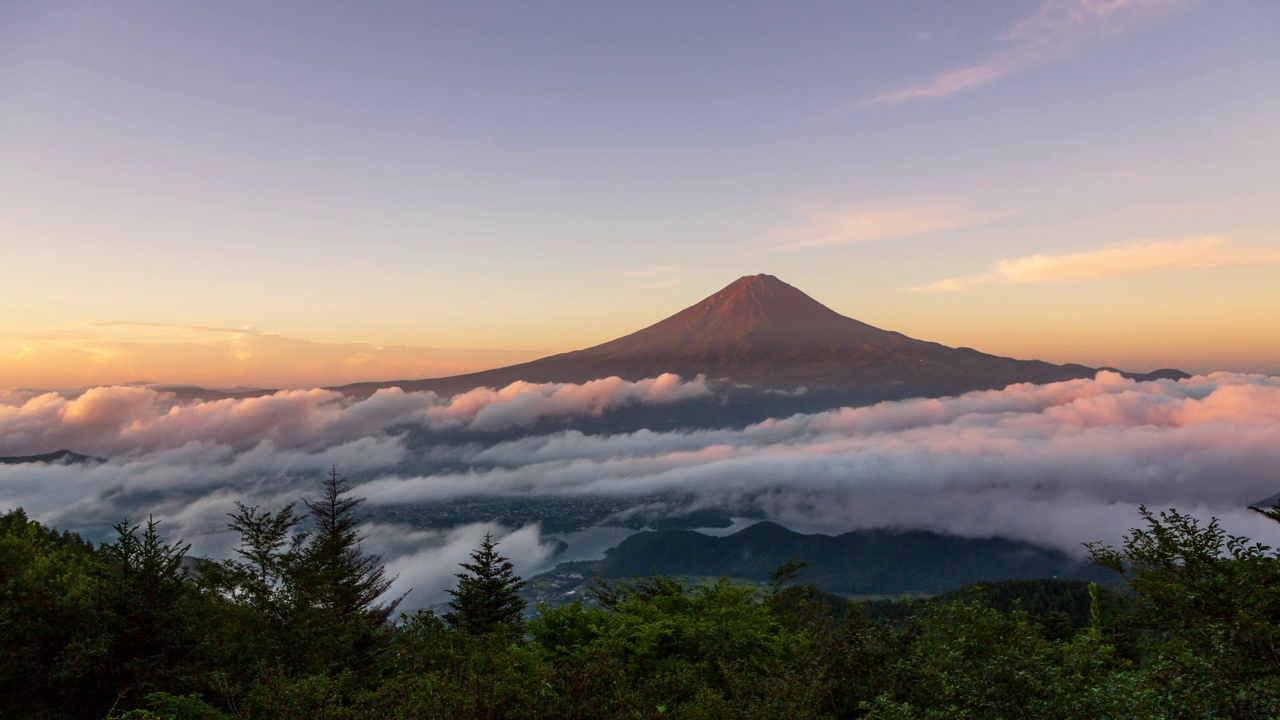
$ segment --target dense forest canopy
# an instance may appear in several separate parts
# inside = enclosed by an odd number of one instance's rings
[[[597,583],[587,601],[521,615],[520,579],[489,537],[460,570],[449,613],[399,614],[381,560],[361,550],[358,500],[335,470],[323,483],[318,496],[279,509],[239,506],[228,522],[241,541],[235,557],[221,561],[188,557],[188,544],[164,537],[158,522],[120,523],[114,541],[95,546],[73,533],[46,527],[16,508],[0,518],[0,715],[6,718],[205,718],[789,718],[1264,718],[1280,714],[1280,557],[1271,549],[1176,511],[1146,512],[1120,548],[1091,546],[1092,558],[1125,581],[1118,592],[1068,580],[1000,581],[918,601],[855,603],[805,583],[803,561],[784,562],[763,591],[726,580],[692,587],[671,576]]]

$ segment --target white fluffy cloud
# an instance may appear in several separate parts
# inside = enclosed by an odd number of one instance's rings
[[[1085,541],[1115,542],[1138,521],[1139,504],[1222,518],[1229,531],[1276,544],[1280,528],[1246,507],[1280,492],[1280,377],[1220,373],[1178,381],[1137,382],[1104,371],[1095,378],[1040,385],[1027,384],[945,398],[908,400],[771,419],[745,428],[594,435],[569,430],[498,442],[436,447],[431,457],[457,470],[426,475],[394,474],[409,454],[405,437],[385,433],[398,422],[457,423],[470,428],[503,427],[567,413],[589,413],[631,402],[661,402],[705,392],[705,385],[669,379],[627,384],[615,379],[575,386],[515,386],[499,391],[478,391],[444,402],[391,391],[356,403],[305,392],[276,395],[263,406],[249,401],[156,413],[152,396],[124,393],[91,399],[84,407],[44,396],[18,406],[27,419],[0,419],[7,431],[33,427],[31,412],[113,449],[131,450],[100,464],[0,466],[0,509],[19,506],[60,527],[85,528],[153,513],[202,552],[229,552],[224,516],[236,500],[275,508],[311,492],[316,479],[333,463],[349,474],[371,506],[422,503],[473,495],[525,497],[608,495],[650,503],[657,494],[704,506],[754,508],[795,529],[833,533],[862,528],[915,528],[975,537],[1001,535],[1078,552]],[[535,526],[512,531],[481,525],[439,532],[377,525],[370,527],[369,548],[384,553],[400,589],[417,588],[416,602],[433,602],[486,529],[495,533],[523,572],[551,561]],[[266,438],[253,443],[251,428],[265,429]],[[293,427],[275,429],[263,416]],[[127,438],[147,442],[129,449]]]
[[[119,386],[93,388],[72,399],[52,392],[0,406],[0,455],[33,455],[66,448],[85,454],[111,455],[179,448],[191,443],[212,443],[241,451],[268,441],[277,449],[317,448],[381,434],[396,425],[414,424],[435,428],[465,428],[482,432],[530,425],[545,419],[598,414],[631,404],[658,405],[706,396],[711,392],[702,377],[687,382],[670,373],[632,383],[613,376],[581,384],[517,382],[500,389],[479,388],[444,399],[434,393],[407,393],[397,388],[379,390],[367,399],[355,400],[333,391],[320,389],[277,392],[269,396],[179,404],[171,395],[143,387]]]
[[[373,503],[408,503],[475,494],[691,494],[707,505],[753,505],[791,526],[832,532],[871,527],[923,528],[971,536],[1001,535],[1077,550],[1084,540],[1115,540],[1134,523],[1140,503],[1232,517],[1243,529],[1274,534],[1269,523],[1257,521],[1245,507],[1280,491],[1280,378],[1219,373],[1184,381],[1139,383],[1105,371],[1096,378],[1043,385],[1026,384],[950,398],[901,401],[770,420],[743,429],[595,436],[569,432],[502,443],[475,453],[472,459],[498,465],[495,470],[416,477],[385,477],[362,487]]]

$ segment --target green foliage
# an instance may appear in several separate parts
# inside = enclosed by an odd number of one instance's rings
[[[655,577],[627,585],[603,584],[595,593],[601,608],[589,608],[577,603],[555,609],[544,609],[528,627],[532,649],[558,664],[582,667],[607,657],[607,664],[618,668],[613,681],[632,693],[654,698],[654,703],[676,705],[687,702],[712,703],[712,698],[739,698],[759,687],[757,680],[784,676],[805,654],[811,642],[807,633],[788,630],[752,590],[724,581],[690,590],[671,578]]]
[[[260,511],[258,506],[249,507],[237,501],[237,512],[229,514],[228,528],[239,535],[241,545],[235,549],[241,560],[227,560],[222,567],[226,574],[216,576],[217,569],[210,567],[203,568],[207,578],[219,577],[225,591],[234,599],[251,604],[262,613],[272,616],[280,616],[291,595],[298,593],[296,571],[304,554],[306,534],[296,531],[304,518],[295,515],[292,503],[276,512]]]
[[[363,500],[349,497],[347,481],[333,468],[322,483],[320,498],[304,500],[307,516],[296,515],[293,503],[273,512],[238,504],[227,526],[239,535],[236,557],[220,562],[203,561],[196,564],[199,586],[219,602],[209,619],[220,631],[206,635],[205,651],[218,670],[210,685],[228,701],[258,702],[265,694],[243,699],[244,688],[259,677],[300,677],[316,673],[337,673],[354,666],[372,666],[389,641],[390,616],[400,601],[379,602],[393,581],[386,577],[380,558],[361,551],[358,510]],[[311,532],[301,530],[310,520]]]
[[[93,553],[93,544],[84,540],[79,534],[65,530],[57,531],[30,519],[22,508],[16,508],[0,515],[0,537],[14,538],[25,537],[45,545],[67,549],[74,552]]]
[[[82,686],[104,659],[109,640],[99,595],[103,569],[92,548],[73,533],[58,533],[28,518],[21,508],[0,515],[0,638],[4,639],[0,659],[0,717],[75,717],[69,709],[83,702]]]
[[[74,534],[58,533],[27,519],[20,509],[6,514],[0,524],[0,634],[6,642],[0,657],[0,684],[6,717],[101,718],[112,706],[132,706],[154,690],[185,689],[197,681],[198,661],[193,652],[207,600],[197,592],[182,564],[188,545],[163,543],[154,519],[144,525],[117,524],[115,541],[95,549]]]
[[[1032,580],[1009,580],[971,585],[930,598],[864,601],[859,604],[860,611],[868,618],[903,623],[931,606],[962,600],[980,599],[1001,612],[1023,611],[1048,640],[1067,641],[1079,631],[1089,626],[1096,611],[1102,624],[1101,629],[1110,643],[1117,645],[1127,658],[1137,658],[1133,635],[1126,624],[1132,612],[1132,600],[1129,594],[1083,581],[1057,578],[1043,578]]]
[[[194,637],[192,617],[198,615],[201,600],[183,564],[189,545],[182,543],[165,543],[159,535],[157,522],[150,518],[144,526],[121,523],[115,526],[117,540],[99,547],[102,571],[99,593],[108,630],[108,641],[102,667],[95,673],[104,693],[114,688],[119,699],[129,703],[136,702],[152,692],[180,687],[185,677],[181,669],[189,664]]]
[[[457,574],[458,582],[456,587],[448,591],[452,598],[449,604],[450,610],[444,617],[446,622],[459,631],[474,635],[498,633],[518,637],[523,633],[523,614],[526,604],[518,593],[525,584],[514,572],[513,564],[497,552],[491,534],[486,534],[480,547],[472,553],[472,562],[460,564],[467,572]]]
[[[196,694],[184,695],[174,695],[167,692],[156,692],[147,696],[144,701],[145,707],[118,714],[113,711],[106,720],[230,720],[229,716],[207,703]]]
[[[360,551],[356,507],[343,480],[332,472],[319,499],[307,504],[312,527],[289,506],[273,512],[240,505],[228,524],[241,538],[236,557],[226,561],[186,560],[187,544],[163,540],[157,522],[117,525],[115,540],[95,548],[75,535],[46,528],[17,509],[0,516],[0,718],[147,720],[479,718],[489,719],[712,718],[1042,719],[1127,718],[1138,720],[1280,717],[1280,559],[1273,551],[1174,511],[1142,514],[1146,525],[1129,533],[1122,548],[1093,547],[1095,558],[1127,581],[1129,600],[1104,588],[1054,580],[985,583],[937,598],[890,606],[853,604],[800,582],[804,564],[794,558],[778,567],[763,592],[725,580],[695,587],[668,576],[598,584],[587,601],[540,612],[525,625],[515,591],[522,582],[489,537],[464,565],[448,616],[420,611],[390,623],[381,563]],[[1139,653],[1125,645],[1134,635],[1144,640]]]
[[[1121,549],[1091,545],[1094,561],[1121,574],[1137,596],[1138,624],[1146,633],[1148,640],[1146,671],[1153,691],[1166,702],[1171,717],[1203,718],[1216,717],[1270,717],[1280,714],[1280,559],[1270,547],[1225,533],[1216,518],[1202,526],[1194,517],[1171,510],[1154,515],[1144,507],[1141,511],[1147,526],[1130,531]],[[1275,509],[1268,516],[1280,520]]]
[[[1025,616],[1004,614],[975,599],[931,607],[914,621],[906,651],[893,663],[893,672],[899,675],[895,691],[880,694],[873,705],[879,709],[871,717],[898,717],[903,708],[917,708],[920,717],[982,718],[1045,717],[1053,694],[1052,648],[1026,621]]]

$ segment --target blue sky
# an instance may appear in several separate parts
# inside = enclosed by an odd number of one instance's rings
[[[1011,355],[1096,364],[1280,372],[1280,212],[1280,3],[1157,0],[1013,0],[997,2],[807,3],[15,3],[0,7],[0,258],[11,274],[0,293],[0,386],[148,380],[288,384],[291,358],[324,356],[294,383],[438,373],[594,344],[658,320],[748,273],[772,272],[844,314],[914,336]],[[441,364],[448,348],[499,350]]]

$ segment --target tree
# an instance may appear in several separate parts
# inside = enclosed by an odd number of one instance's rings
[[[396,578],[388,578],[380,556],[366,554],[360,549],[361,536],[357,529],[361,521],[356,512],[366,499],[347,497],[351,490],[344,476],[339,476],[335,465],[323,482],[321,497],[315,500],[303,499],[314,524],[313,534],[304,552],[303,562],[308,581],[307,585],[316,603],[331,613],[333,617],[343,621],[359,616],[377,626],[385,625],[405,595],[383,603],[376,602],[389,588]]]
[[[240,535],[240,546],[235,551],[241,558],[224,561],[221,568],[228,574],[226,583],[233,597],[247,602],[272,616],[279,616],[282,607],[295,590],[296,566],[305,546],[306,534],[296,531],[303,518],[294,514],[294,504],[290,503],[278,512],[260,511],[258,506],[250,506],[237,502],[237,512],[227,514],[231,519],[227,527]]]
[[[117,540],[98,548],[103,570],[100,593],[108,643],[98,677],[107,690],[114,689],[125,703],[135,702],[153,691],[170,689],[183,682],[183,669],[192,661],[194,632],[193,614],[199,614],[198,594],[183,563],[190,546],[184,542],[166,543],[161,540],[158,530],[159,522],[149,517],[145,525],[131,525],[127,520],[116,525]]]
[[[0,655],[0,717],[67,717],[75,706],[88,704],[103,711],[109,704],[91,704],[102,696],[93,677],[106,651],[108,636],[101,620],[99,593],[103,566],[90,545],[74,533],[57,532],[28,517],[21,507],[0,515],[0,638],[4,639]]]
[[[452,598],[449,604],[451,610],[445,614],[445,620],[453,627],[469,634],[509,633],[517,637],[523,633],[522,613],[527,605],[518,593],[527,583],[514,573],[513,564],[495,551],[497,543],[493,542],[491,534],[486,534],[480,548],[472,553],[472,562],[460,564],[468,573],[457,573],[458,583],[456,588],[448,591]]]
[[[221,673],[248,686],[264,667],[291,677],[366,665],[389,642],[390,617],[403,597],[381,601],[395,578],[388,578],[380,557],[362,552],[358,510],[364,499],[348,497],[351,489],[334,466],[323,481],[319,498],[304,501],[309,515],[299,516],[292,503],[274,512],[239,503],[227,526],[239,535],[238,557],[216,562],[207,560],[196,563],[202,590],[220,600],[216,619],[219,629],[207,634]],[[312,528],[301,530],[308,519]]]
[[[1193,517],[1171,509],[1155,514],[1143,507],[1141,511],[1147,527],[1130,530],[1121,549],[1095,544],[1088,545],[1095,562],[1120,574],[1135,594],[1140,628],[1155,643],[1143,666],[1159,697],[1177,697],[1177,717],[1277,717],[1280,705],[1280,555],[1269,546],[1225,533],[1216,517],[1203,526]],[[1273,509],[1263,514],[1280,521],[1280,511]]]
[[[823,717],[815,707],[825,689],[816,665],[811,632],[788,628],[754,589],[722,579],[713,584],[690,587],[677,578],[657,575],[632,582],[607,583],[600,580],[588,595],[601,606],[595,608],[576,603],[556,608],[540,607],[540,615],[529,624],[530,649],[551,664],[578,678],[573,686],[590,688],[589,695],[640,701],[649,708],[666,707],[677,717],[694,718],[804,718]],[[597,707],[597,716],[627,716],[626,712],[607,712]]]

